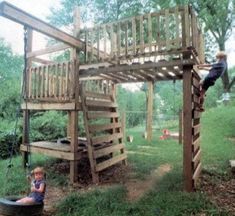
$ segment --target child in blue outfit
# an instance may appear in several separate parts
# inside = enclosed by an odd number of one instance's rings
[[[44,178],[45,173],[43,168],[41,167],[36,167],[32,172],[32,173],[34,177],[33,181],[31,183],[31,192],[28,196],[16,201],[17,202],[26,204],[39,203],[43,203],[43,201],[45,196],[46,184]]]
[[[225,52],[221,51],[216,54],[216,56],[217,62],[214,64],[206,64],[198,65],[199,70],[200,69],[209,70],[209,73],[205,78],[201,84],[200,94],[200,98],[199,111],[204,111],[203,105],[206,91],[207,91],[209,87],[214,85],[216,80],[223,75],[223,74],[227,68],[227,56]]]

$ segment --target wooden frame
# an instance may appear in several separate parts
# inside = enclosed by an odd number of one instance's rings
[[[123,140],[123,131],[118,119],[117,108],[113,102],[115,98],[113,84],[128,82],[149,82],[149,87],[147,128],[148,140],[152,140],[152,113],[153,85],[155,81],[183,79],[183,115],[182,124],[183,156],[184,189],[189,192],[194,190],[202,168],[200,160],[202,152],[200,146],[200,114],[196,109],[200,101],[199,77],[192,65],[204,62],[204,44],[201,30],[199,28],[197,18],[190,6],[178,7],[129,18],[115,22],[96,26],[90,29],[80,30],[79,8],[75,8],[74,21],[74,36],[70,35],[6,2],[1,2],[0,7],[0,15],[28,27],[27,73],[25,77],[24,101],[22,105],[24,122],[23,129],[23,144],[21,148],[23,152],[24,166],[26,166],[28,159],[29,127],[30,110],[64,110],[68,112],[68,124],[67,133],[71,140],[70,151],[61,153],[58,149],[46,150],[38,146],[33,146],[31,151],[66,159],[70,161],[70,182],[76,182],[78,173],[77,163],[81,155],[77,153],[78,145],[78,111],[82,110],[86,115],[86,126],[87,134],[91,134],[99,130],[111,133],[100,136],[89,136],[88,155],[92,170],[93,179],[95,183],[98,177],[98,172],[120,161],[126,164],[126,155]],[[32,29],[65,43],[55,45],[42,50],[32,51]],[[100,86],[105,79],[107,89],[112,85],[112,96],[104,91],[103,94],[91,92],[81,101],[80,82],[84,80],[93,80],[94,85]],[[37,56],[39,56],[66,49],[72,48],[70,62],[54,63]],[[110,124],[96,125],[90,125],[87,121],[103,117],[111,120]],[[95,163],[97,158],[110,153],[111,158],[99,164]],[[79,51],[84,51],[85,64],[80,67],[79,56]],[[94,147],[104,141],[111,144],[100,150]],[[33,68],[31,66],[32,61],[38,62],[44,65]],[[119,152],[119,156],[113,157],[113,151]],[[175,35],[171,35],[170,28],[174,29]],[[98,98],[102,101],[95,101],[91,98]],[[171,24],[171,16],[174,20],[174,25]],[[112,102],[104,101],[113,98]],[[108,51],[108,42],[111,46]],[[113,144],[118,141],[118,145]],[[101,39],[104,43],[102,46]]]

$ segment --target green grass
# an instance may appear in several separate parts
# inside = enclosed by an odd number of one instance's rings
[[[134,142],[126,145],[128,151],[132,152],[128,157],[128,162],[135,174],[133,178],[137,178],[141,181],[148,178],[152,170],[156,169],[163,164],[169,164],[172,168],[170,172],[166,173],[153,187],[151,191],[146,192],[140,199],[134,202],[127,201],[126,189],[122,185],[110,187],[105,189],[98,189],[90,192],[82,193],[79,191],[72,193],[59,203],[57,207],[57,216],[67,215],[68,216],[88,216],[92,215],[101,216],[111,216],[127,215],[140,216],[144,215],[151,216],[161,215],[168,216],[185,216],[201,214],[218,216],[221,215],[228,215],[228,213],[222,211],[212,204],[206,195],[199,191],[191,194],[183,192],[183,182],[182,173],[183,159],[182,155],[183,146],[178,144],[176,140],[170,140],[160,141],[159,138],[162,132],[158,130],[154,131],[153,142],[147,142],[142,136],[144,128],[134,128],[136,129],[126,131],[134,136]],[[202,116],[201,138],[202,158],[203,169],[224,176],[228,175],[228,161],[235,158],[235,144],[228,140],[228,137],[235,137],[235,107],[227,106],[207,110]],[[4,191],[8,191],[8,194],[15,192],[22,193],[26,191],[27,187],[24,174],[21,168],[21,158],[15,158],[13,163],[17,165],[12,168],[14,174],[11,179],[5,186],[0,188],[0,195],[4,194]],[[58,185],[67,185],[67,177],[58,175],[49,170],[49,180]],[[34,160],[35,164],[42,164],[48,161],[46,157],[37,156]],[[6,161],[0,161],[0,167],[1,171],[6,165]],[[5,181],[1,174],[0,182]],[[49,160],[52,164],[54,162]]]

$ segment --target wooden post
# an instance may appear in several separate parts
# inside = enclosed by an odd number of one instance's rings
[[[152,124],[153,120],[152,122],[153,114],[153,82],[148,82],[148,93],[147,110],[147,140],[150,141],[152,140]]]
[[[27,102],[29,94],[28,89],[29,91],[29,84],[28,79],[30,71],[30,70],[24,72],[26,73],[24,78],[23,76],[23,78],[25,83],[24,85],[26,108],[27,109],[23,110],[23,130],[22,143],[25,145],[29,145],[30,143],[29,135],[30,119],[30,112],[27,108]],[[26,55],[27,57],[27,53],[32,52],[33,33],[32,29],[28,28],[27,29],[27,46]],[[23,152],[22,154],[23,158],[23,165],[25,169],[26,167],[26,166],[29,161],[29,153],[24,151]],[[26,68],[27,68],[31,67],[32,63],[32,62],[31,58],[27,58],[26,63]]]
[[[183,113],[181,109],[179,112],[179,144],[182,144],[183,134]]]
[[[73,154],[74,152],[74,160],[71,160],[70,163],[70,182],[73,183],[77,181],[78,171],[77,165],[76,154],[78,150],[78,112],[76,111],[70,111],[69,118],[70,116],[70,131],[71,139],[70,150]]]
[[[192,67],[188,66],[183,68],[183,127],[183,163],[184,183],[184,189],[188,192],[192,192],[193,190],[193,182],[192,177],[193,177],[192,156],[192,151],[193,153],[192,144],[193,140],[192,139]]]
[[[78,67],[78,49],[73,49],[71,50],[71,54],[70,59],[73,60],[73,61],[71,66],[74,79],[73,84],[74,82],[74,87],[73,85],[75,96],[75,110],[68,113],[68,128],[67,133],[71,138],[70,150],[74,155],[74,160],[70,161],[70,182],[74,184],[77,180],[78,172],[77,162],[78,162],[76,157],[78,149],[78,115],[77,106],[79,94],[79,85],[78,87],[79,81],[78,70],[77,65]],[[77,37],[79,36],[80,26],[80,14],[79,7],[75,7],[74,14],[74,36]]]
[[[126,141],[126,112],[123,112],[122,115],[122,120],[121,120],[123,132],[123,139],[125,143]]]

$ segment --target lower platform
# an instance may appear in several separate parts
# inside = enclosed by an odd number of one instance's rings
[[[59,143],[55,142],[43,141],[38,141],[40,142],[36,142],[30,143],[30,145],[21,144],[20,149],[22,151],[27,152],[38,153],[44,155],[62,159],[74,161],[72,160],[78,160],[84,157],[87,157],[87,150],[85,145],[79,146],[77,151],[75,154],[71,152],[70,151],[70,145],[66,144]]]

